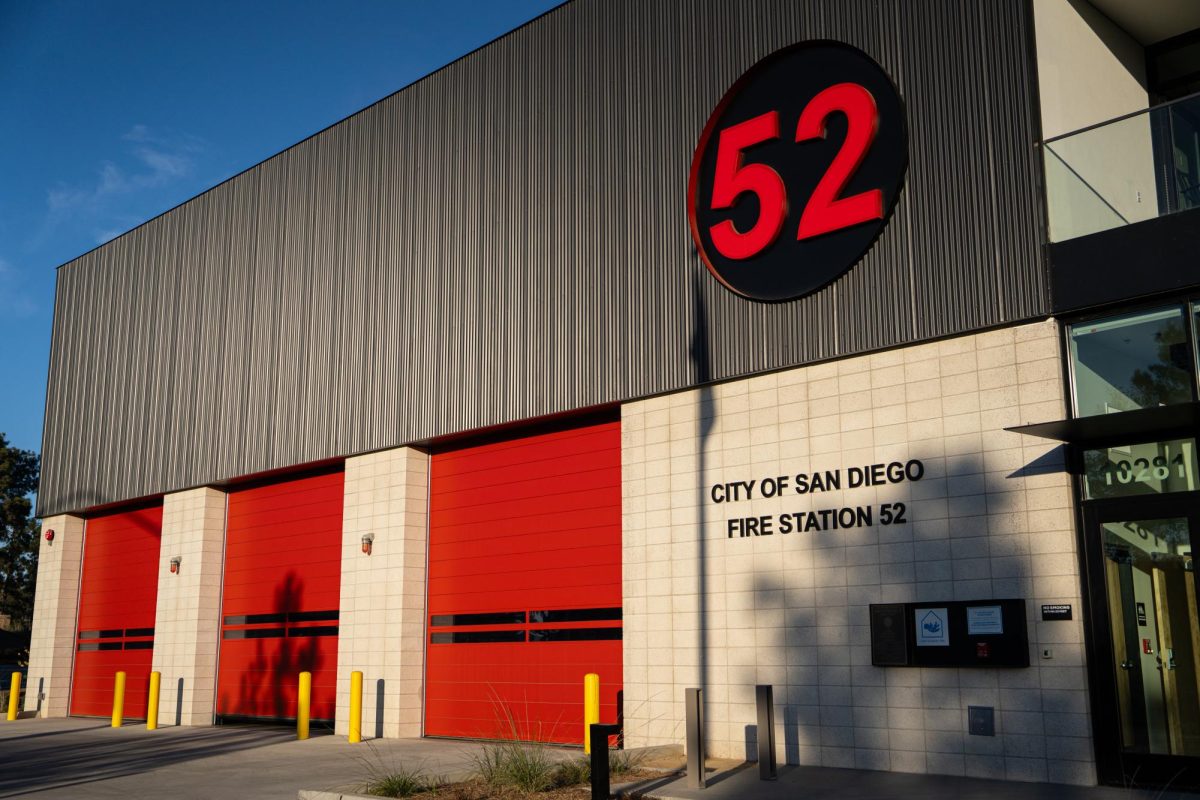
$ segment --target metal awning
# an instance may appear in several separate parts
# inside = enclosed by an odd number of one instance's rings
[[[1178,436],[1195,436],[1200,428],[1200,401],[1078,418],[1066,419],[1005,428],[1009,431],[1073,444],[1097,446],[1145,440],[1153,440]]]

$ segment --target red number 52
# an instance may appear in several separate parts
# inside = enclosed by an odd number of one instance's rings
[[[845,140],[808,200],[801,214],[796,239],[803,240],[883,217],[883,197],[881,189],[873,189],[846,197],[839,196],[865,157],[878,132],[879,114],[874,98],[865,87],[853,83],[841,83],[826,88],[815,96],[801,112],[795,135],[796,143],[826,138],[826,119],[837,111],[847,116],[848,128]],[[729,219],[709,227],[714,248],[725,257],[736,260],[751,258],[773,244],[779,236],[788,211],[786,187],[779,173],[769,165],[760,163],[744,164],[744,151],[755,145],[780,138],[779,113],[774,110],[721,130],[715,166],[711,206],[715,209],[731,208],[742,194],[751,193],[758,198],[759,216],[748,231],[739,231]]]

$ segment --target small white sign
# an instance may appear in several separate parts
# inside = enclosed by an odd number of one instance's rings
[[[917,646],[949,646],[948,616],[947,609],[943,608],[918,608],[914,610],[917,634],[916,641]]]
[[[994,635],[1003,634],[1002,606],[976,606],[978,607],[967,607],[968,635]]]

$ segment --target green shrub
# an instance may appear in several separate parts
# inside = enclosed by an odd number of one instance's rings
[[[615,776],[623,775],[631,773],[639,769],[644,758],[643,754],[626,750],[609,750],[609,765],[610,775]]]
[[[561,787],[577,785],[590,783],[591,778],[590,767],[590,755],[583,758],[558,763],[554,779],[554,784]],[[623,750],[608,750],[609,775],[614,777],[630,774],[638,769],[643,759],[642,755]]]
[[[435,788],[435,784],[419,771],[411,771],[401,770],[401,771],[375,777],[365,788],[369,795],[393,798],[403,798]]]
[[[556,786],[563,787],[589,783],[591,778],[590,769],[590,759],[586,758],[560,762],[557,767],[554,782]]]
[[[557,766],[545,747],[535,743],[505,742],[483,746],[473,757],[479,777],[490,785],[500,787],[504,786],[517,788],[527,792],[538,792],[554,788]]]

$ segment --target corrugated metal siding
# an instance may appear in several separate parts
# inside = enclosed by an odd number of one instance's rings
[[[579,0],[542,18],[60,269],[39,513],[54,513],[606,402],[1038,316],[1049,310],[1039,257],[1041,210],[1032,142],[1036,139],[1026,48],[1031,33],[1022,2]],[[895,217],[867,257],[847,275],[808,299],[777,305],[752,303],[727,292],[702,269],[691,244],[684,210],[691,152],[709,112],[731,82],[764,54],[807,37],[843,39],[871,53],[895,79],[908,106],[911,162]]]

